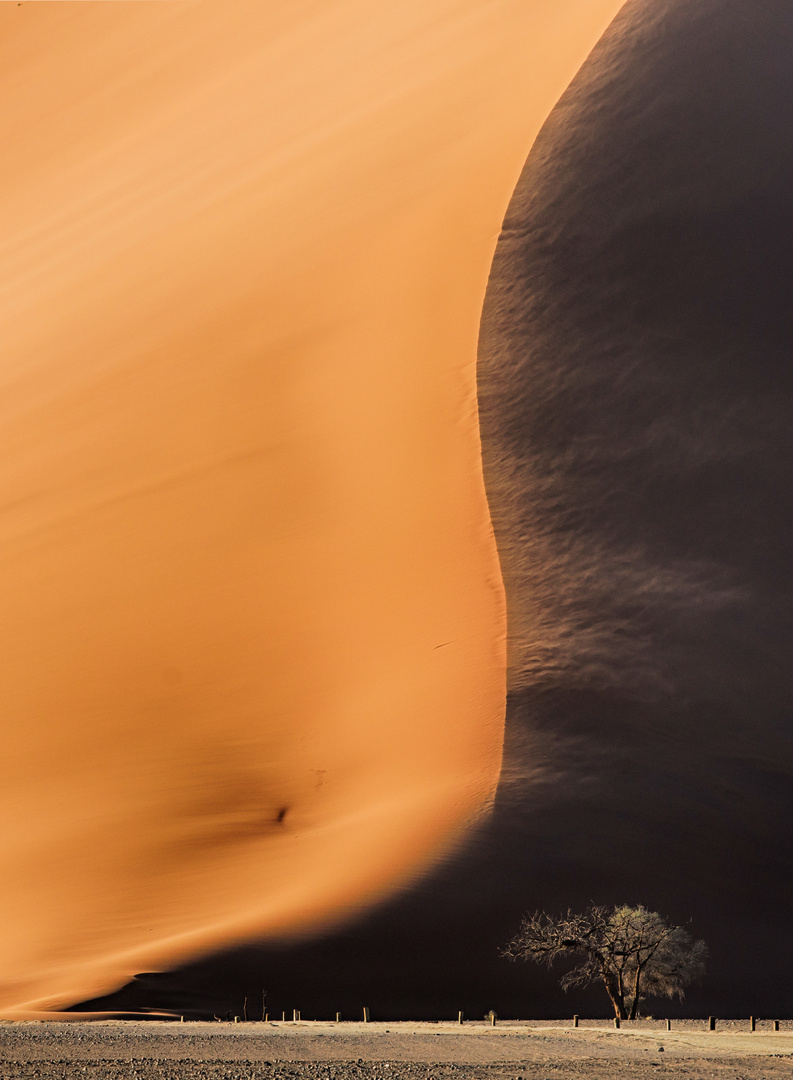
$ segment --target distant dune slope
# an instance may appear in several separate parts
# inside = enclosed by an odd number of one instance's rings
[[[132,975],[250,935],[307,931],[350,913],[421,872],[492,799],[502,757],[505,606],[481,475],[475,392],[475,349],[481,303],[498,229],[521,164],[540,124],[620,4],[615,0],[409,0],[399,3],[234,0],[227,2],[3,4],[0,10],[0,316],[2,331],[0,418],[0,630],[3,769],[0,851],[0,1010],[58,1007],[112,988]]]

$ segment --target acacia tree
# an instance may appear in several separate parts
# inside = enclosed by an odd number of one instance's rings
[[[560,957],[580,958],[580,962],[563,976],[560,982],[563,990],[602,981],[614,1008],[616,1018],[635,1019],[640,1001],[650,997],[684,997],[685,988],[703,974],[707,948],[703,941],[693,939],[685,928],[670,924],[661,916],[642,907],[619,906],[612,909],[593,905],[581,914],[571,913],[554,918],[541,911],[524,917],[518,932],[501,952],[506,957],[545,963],[550,967]]]

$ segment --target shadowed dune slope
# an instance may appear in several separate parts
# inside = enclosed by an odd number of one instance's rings
[[[394,4],[236,1],[232,2],[3,4],[0,10],[1,274],[0,543],[4,830],[0,842],[0,1010],[52,1008],[117,986],[133,972],[173,963],[249,935],[304,932],[350,913],[418,874],[491,802],[502,756],[505,610],[481,474],[475,391],[475,349],[480,308],[498,228],[521,164],[538,127],[618,7],[617,0],[538,2],[454,0]]]
[[[620,13],[549,119],[532,150],[505,219],[486,297],[480,343],[479,390],[485,476],[507,593],[510,647],[509,769],[515,784],[503,789],[503,807],[522,801],[535,816],[522,851],[546,850],[547,879],[527,880],[524,905],[571,900],[666,902],[680,919],[699,911],[697,931],[710,937],[724,989],[741,964],[757,966],[755,981],[778,1010],[789,996],[780,973],[790,958],[789,926],[793,758],[793,267],[792,8],[786,2],[633,0]],[[735,984],[730,1008],[750,1008]]]

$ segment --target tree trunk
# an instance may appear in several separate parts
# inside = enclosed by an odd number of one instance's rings
[[[633,992],[633,998],[630,1013],[630,1020],[636,1019],[639,1001],[640,1001],[640,985],[644,964],[637,964],[637,968],[634,981]]]
[[[625,1007],[624,997],[615,986],[611,985],[611,980],[604,979],[604,984],[615,1011],[615,1017],[621,1019],[628,1019],[627,1011]]]

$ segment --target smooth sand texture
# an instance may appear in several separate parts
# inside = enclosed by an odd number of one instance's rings
[[[222,1078],[229,1080],[278,1077],[356,1077],[401,1078],[458,1077],[470,1080],[549,1076],[609,1080],[615,1077],[695,1077],[701,1080],[743,1080],[788,1076],[793,1058],[793,1033],[789,1030],[776,1034],[704,1031],[705,1022],[680,1022],[681,1032],[659,1032],[658,1025],[646,1024],[629,1031],[608,1029],[605,1023],[576,1029],[558,1022],[505,1024],[492,1029],[482,1024],[348,1024],[177,1024],[112,1022],[65,1024],[56,1023],[0,1024],[0,1063],[8,1080],[24,1077],[98,1076],[109,1077]]]
[[[5,4],[0,7],[1,277],[0,574],[4,778],[0,794],[0,1010],[51,1008],[112,989],[129,976],[253,934],[308,930],[348,913],[407,880],[446,848],[490,799],[499,773],[504,709],[504,600],[480,470],[474,367],[480,307],[499,226],[519,170],[540,124],[620,4],[618,0],[411,0],[392,6],[356,0]]]

